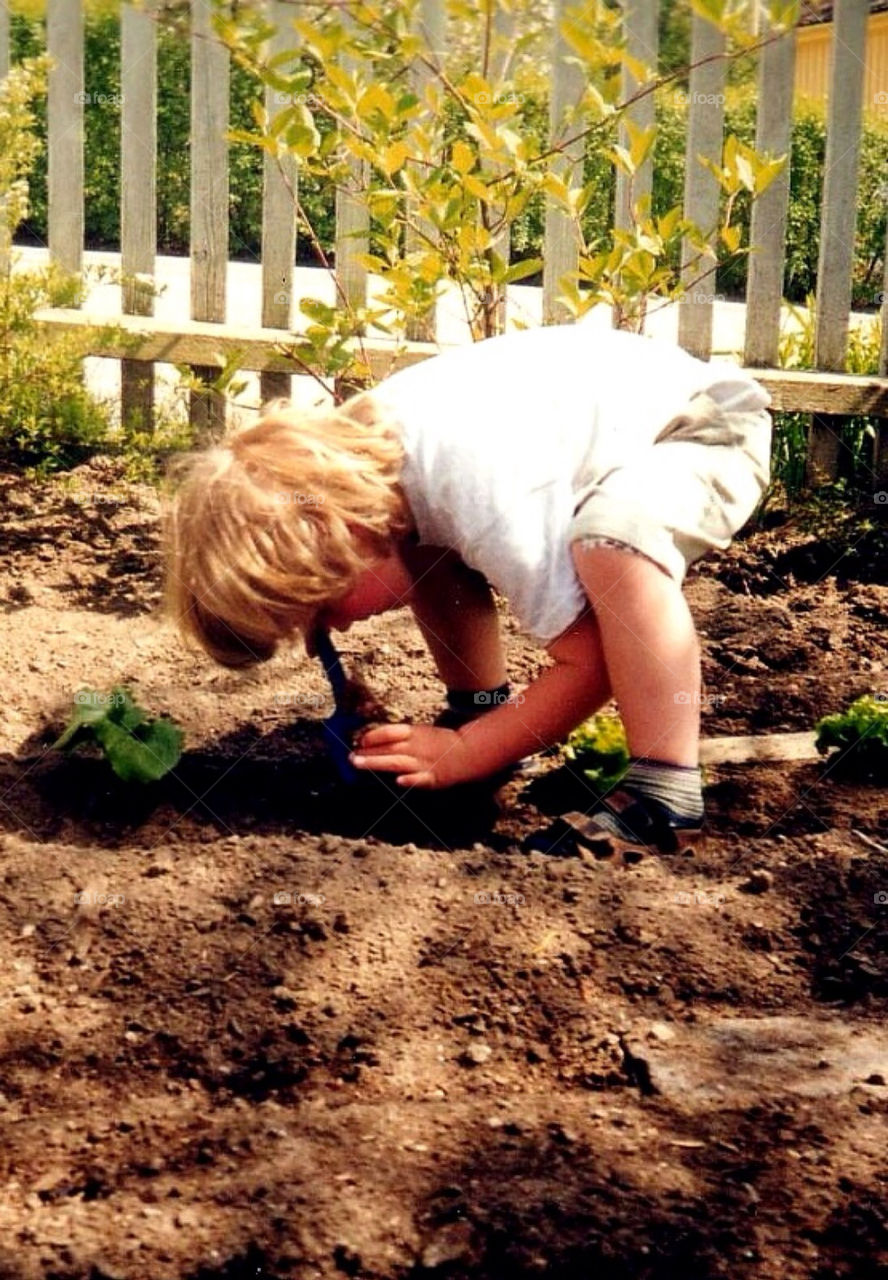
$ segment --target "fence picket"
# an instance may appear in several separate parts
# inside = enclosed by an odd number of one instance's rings
[[[226,317],[226,277],[228,261],[228,205],[229,197],[227,132],[229,111],[229,54],[214,37],[212,26],[212,0],[191,0],[191,180],[190,205],[191,319],[224,324]],[[214,436],[225,424],[225,397],[213,392],[195,392],[191,398],[191,420],[200,436]],[[202,366],[193,368],[196,375],[209,382],[217,375],[214,369]]]
[[[821,369],[837,371],[844,369],[852,293],[853,249],[855,236],[857,181],[862,118],[863,75],[869,0],[835,0],[834,25],[818,267],[815,342],[815,365]],[[841,445],[842,422],[831,415],[816,415],[810,427],[807,467],[808,484],[817,485],[837,478]]]
[[[153,13],[125,2],[121,11],[121,267],[124,279],[122,305],[123,313],[150,317],[154,313],[153,285],[156,254],[157,53],[156,26]],[[149,364],[124,359],[121,364],[121,417],[125,426],[149,431],[153,420],[154,398],[154,368]]]
[[[10,18],[8,5],[3,2],[0,6],[0,77],[5,77],[8,73],[10,66]],[[0,199],[0,217],[3,221],[3,225],[0,231],[0,274],[5,275],[8,269],[9,261],[9,239],[11,235],[11,229],[7,229],[6,222],[7,215],[5,205],[6,199],[4,194]]]
[[[296,202],[298,194],[296,158],[288,152],[279,157],[265,152],[263,163],[262,234],[261,247],[262,269],[262,326],[290,330],[294,308],[293,279],[297,237],[296,218]],[[278,0],[268,0],[267,17],[275,32],[267,44],[270,57],[293,47],[296,36],[285,20],[291,7]],[[292,387],[290,374],[266,372],[261,375],[260,390],[263,402],[280,397],[289,398]],[[266,85],[265,106],[270,118],[288,105],[279,92]]]
[[[797,31],[793,28],[762,50],[759,58],[756,151],[776,156],[787,155],[786,165],[771,184],[753,204],[750,231],[750,253],[748,272],[744,362],[750,366],[776,366],[778,361],[785,253],[785,243],[790,187],[793,93]]]
[[[888,224],[886,224],[886,239],[884,252],[881,313],[881,345],[878,370],[881,377],[888,379]],[[874,467],[876,482],[876,490],[880,492],[888,492],[888,422],[883,421],[878,425],[874,446]],[[884,193],[888,204],[888,189]]]
[[[658,0],[632,0],[624,7],[623,22],[627,54],[655,69],[658,61]],[[627,230],[634,224],[633,207],[643,206],[643,202],[651,197],[653,180],[653,160],[650,154],[631,177],[621,169],[617,171],[614,215],[616,229]],[[627,121],[640,129],[647,129],[655,124],[655,102],[653,94],[646,94],[626,110],[621,120],[619,131],[619,144],[629,150],[631,143]],[[639,81],[625,65],[621,75],[623,101],[628,100],[640,87]],[[634,325],[639,316],[625,314],[623,308],[614,307],[614,325],[628,321]]]
[[[81,272],[84,236],[84,31],[83,10],[79,0],[47,0],[47,50],[55,62],[48,78],[48,233],[50,257],[64,270],[76,275]]]
[[[411,90],[422,103],[428,89],[435,81],[435,68],[442,68],[445,51],[445,9],[439,0],[420,0],[414,15],[414,19],[418,32],[422,37],[428,63],[421,60],[415,61],[410,70]],[[433,304],[426,313],[409,321],[406,330],[408,341],[435,341],[437,326],[436,309]],[[433,243],[437,238],[433,225],[426,220],[418,220],[416,226],[408,226],[405,237],[405,246],[408,254],[421,251],[430,239]],[[417,179],[421,178],[421,169],[417,174]],[[436,121],[436,127],[442,122]]]
[[[723,148],[725,63],[721,55],[725,49],[725,35],[716,27],[695,12],[692,25],[692,71],[690,77],[684,201],[684,215],[706,232],[718,226],[720,189],[714,176],[697,160],[700,155],[721,164]],[[708,359],[711,353],[713,305],[716,279],[713,262],[700,258],[697,250],[685,239],[682,251],[682,279],[688,291],[680,303],[678,334],[680,345],[698,357]]]
[[[551,70],[549,88],[549,116],[550,142],[554,145],[568,137],[576,137],[582,130],[582,123],[571,110],[581,101],[584,85],[583,71],[572,56],[572,51],[561,30],[561,24],[568,9],[573,7],[573,0],[555,0],[553,39],[551,49]],[[568,320],[571,314],[559,299],[564,278],[576,274],[579,258],[579,247],[573,220],[567,212],[547,196],[545,219],[543,253],[543,323],[558,323]],[[552,172],[565,183],[570,192],[582,186],[585,142],[579,137],[568,144],[552,166]]]
[[[496,3],[492,7],[492,36],[489,46],[489,57],[483,71],[492,88],[494,95],[501,91],[503,83],[510,75],[515,33],[515,7],[506,8]],[[491,336],[505,331],[507,319],[507,291],[505,286],[493,285],[482,304],[480,326],[476,326],[476,336]],[[504,263],[509,264],[511,252],[511,229],[505,223],[494,237],[492,250]],[[482,206],[482,220],[486,224],[492,210],[496,219],[495,204]],[[495,162],[486,166],[488,174],[494,175],[507,166]]]
[[[369,209],[366,197],[370,180],[370,166],[366,161],[350,155],[346,163],[349,176],[336,188],[335,207],[335,274],[338,302],[350,309],[362,309],[367,302],[367,270],[361,258],[369,252]],[[353,74],[357,68],[356,60],[346,55],[341,59],[344,70]],[[354,25],[347,12],[343,17],[347,25]]]
[[[627,54],[653,68],[657,67],[659,46],[658,23],[658,0],[635,0],[624,9],[623,20]],[[622,230],[631,226],[631,207],[645,196],[649,196],[652,188],[652,156],[648,156],[631,179],[621,170],[617,172],[615,211],[615,225]],[[621,145],[628,148],[630,144],[629,134],[625,124],[627,120],[641,129],[646,129],[655,124],[655,102],[653,94],[647,94],[628,108],[621,120],[619,141]],[[624,65],[621,76],[623,101],[627,100],[642,87],[632,72]]]

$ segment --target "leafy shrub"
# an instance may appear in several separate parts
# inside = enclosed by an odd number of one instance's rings
[[[857,699],[845,711],[822,718],[816,726],[816,748],[823,755],[834,749],[837,753],[832,759],[833,769],[842,775],[868,780],[888,786],[888,694],[874,696],[866,695]]]
[[[47,472],[75,465],[98,449],[109,432],[109,417],[104,407],[88,393],[83,383],[83,359],[90,346],[102,337],[99,328],[49,337],[39,327],[33,313],[40,307],[77,305],[82,291],[80,284],[51,270],[0,277],[0,460],[8,464],[36,466]]]
[[[101,406],[85,391],[81,360],[103,333],[95,328],[74,334],[49,337],[39,329],[34,312],[42,306],[77,306],[83,286],[52,268],[36,272],[12,273],[8,260],[0,277],[0,461],[35,464],[50,470],[73,464],[94,450],[108,430],[109,421]],[[0,257],[8,259],[13,231],[28,211],[29,176],[40,146],[34,135],[35,105],[45,88],[46,62],[38,58],[19,65],[0,85]]]

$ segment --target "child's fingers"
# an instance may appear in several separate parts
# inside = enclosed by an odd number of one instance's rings
[[[361,753],[353,753],[349,758],[354,767],[371,769],[377,771],[389,771],[408,772],[417,768],[417,761],[414,757],[401,754],[389,754]]]
[[[394,744],[405,741],[409,738],[412,726],[406,725],[384,725],[364,730],[358,735],[357,744],[361,749]]]
[[[413,787],[423,789],[433,788],[436,784],[434,774],[427,770],[414,773],[410,773],[399,775],[396,779],[396,784],[406,787]]]

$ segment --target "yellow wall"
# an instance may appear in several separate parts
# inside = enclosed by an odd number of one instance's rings
[[[822,104],[827,101],[833,28],[831,23],[800,27],[797,32],[797,51],[795,88],[797,96],[812,99]],[[864,91],[864,110],[888,120],[888,12],[879,12],[870,16],[867,32],[866,61]]]

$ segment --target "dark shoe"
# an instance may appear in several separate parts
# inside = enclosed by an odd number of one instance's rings
[[[673,855],[701,847],[704,835],[702,821],[689,821],[678,816],[660,802],[623,788],[617,788],[588,813],[566,812],[550,826],[530,835],[524,842],[524,849],[566,856],[576,856],[582,846],[601,859],[621,853],[630,861],[636,860],[645,852]]]

